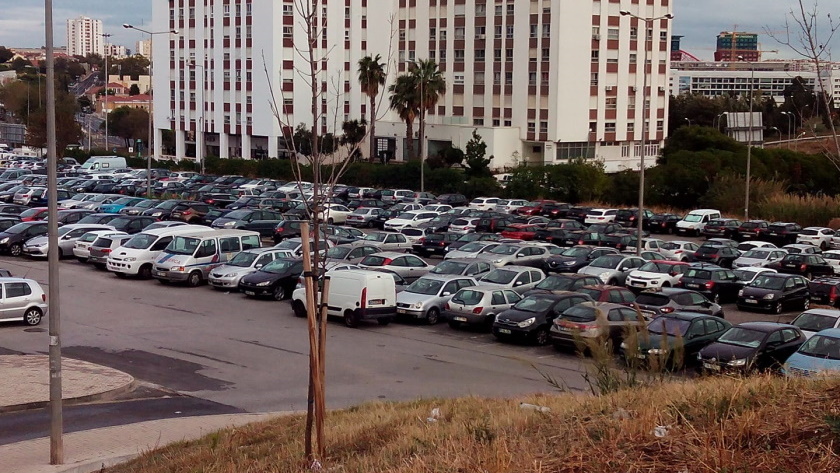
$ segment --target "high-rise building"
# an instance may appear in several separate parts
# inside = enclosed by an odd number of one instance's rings
[[[149,57],[150,53],[151,41],[147,39],[145,40],[136,41],[135,54],[144,56],[145,57]]]
[[[85,56],[89,54],[93,54],[104,55],[104,39],[102,36],[102,21],[82,16],[67,20],[67,53],[72,56],[74,55]]]
[[[759,49],[758,34],[754,33],[738,32],[722,32],[717,36],[716,49],[714,56],[715,61],[726,61],[724,62],[736,61],[740,58],[747,62],[757,62],[761,60],[761,54]]]
[[[601,159],[609,171],[638,167],[642,148],[643,121],[648,124],[644,143],[646,156],[657,155],[666,133],[670,34],[670,21],[663,18],[649,24],[619,13],[625,9],[640,17],[661,17],[671,12],[670,0],[621,1],[542,0],[497,2],[470,0],[448,4],[433,2],[422,8],[404,0],[348,0],[337,2],[315,1],[318,24],[328,24],[314,56],[328,74],[318,88],[324,91],[319,127],[323,131],[339,131],[343,120],[369,117],[369,99],[360,90],[356,76],[357,62],[366,55],[381,55],[390,72],[377,109],[376,147],[400,160],[407,159],[406,125],[388,107],[387,87],[417,59],[434,59],[446,78],[446,91],[428,115],[423,147],[430,156],[449,145],[463,147],[476,129],[488,145],[487,154],[495,156],[491,166],[497,169],[520,162],[546,164],[561,163],[571,158]],[[277,157],[283,154],[283,131],[312,121],[310,86],[299,71],[309,69],[295,44],[305,44],[305,36],[295,3],[209,0],[198,5],[186,0],[154,0],[153,9],[154,31],[179,30],[180,35],[154,35],[154,116],[158,154],[162,129],[175,130],[176,154],[182,158],[192,146],[203,116],[204,141],[209,153],[225,157]],[[647,58],[647,89],[642,71]],[[414,121],[415,138],[420,126]],[[279,121],[271,111],[279,110]]]
[[[125,46],[106,43],[104,47],[105,52],[109,57],[118,59],[120,58],[124,58],[129,55],[130,52]]]

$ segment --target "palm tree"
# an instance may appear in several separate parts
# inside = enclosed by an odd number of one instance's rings
[[[436,106],[440,98],[445,92],[446,86],[446,82],[436,62],[432,59],[422,60],[412,63],[413,67],[411,68],[410,73],[415,79],[417,85],[419,98],[421,103],[419,109],[420,122],[419,127],[419,155],[423,158],[425,135],[425,115],[426,111],[431,110]]]
[[[407,149],[409,158],[414,157],[413,134],[413,121],[419,112],[420,104],[416,79],[413,75],[405,74],[397,77],[394,83],[389,86],[390,98],[390,108],[395,111],[406,124]]]
[[[370,150],[369,158],[372,162],[376,157],[376,137],[375,132],[376,110],[376,99],[378,96],[380,87],[385,85],[387,75],[384,68],[385,66],[381,61],[381,57],[378,53],[375,57],[366,56],[359,60],[358,65],[358,78],[362,92],[369,96],[370,102]]]

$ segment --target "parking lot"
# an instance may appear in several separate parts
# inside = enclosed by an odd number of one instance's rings
[[[72,260],[61,261],[62,341],[65,356],[96,362],[127,371],[139,379],[194,396],[251,411],[305,409],[308,345],[305,320],[294,317],[288,302],[249,299],[241,295],[217,291],[207,287],[192,288],[162,285],[153,280],[119,279],[112,274]],[[328,328],[327,389],[329,406],[340,407],[376,399],[399,400],[421,397],[468,395],[502,396],[552,390],[535,368],[563,381],[571,390],[589,390],[581,376],[588,362],[570,353],[557,352],[553,348],[499,343],[489,333],[451,329],[445,324],[430,326],[413,323],[398,323],[387,326],[363,325],[357,330],[333,322]],[[0,325],[0,353],[47,353],[47,320],[33,328],[15,324]],[[18,275],[38,280],[47,291],[47,262],[0,256],[0,266]],[[780,316],[740,312],[732,305],[725,305],[726,318],[735,323],[759,320],[790,321],[795,313]]]

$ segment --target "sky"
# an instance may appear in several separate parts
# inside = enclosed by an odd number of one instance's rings
[[[738,31],[759,32],[762,50],[779,50],[778,54],[768,53],[764,55],[767,59],[796,57],[795,53],[764,33],[765,29],[781,32],[783,37],[786,15],[792,7],[798,6],[797,0],[673,0],[675,16],[672,33],[684,36],[681,48],[704,60],[712,60],[716,36],[722,31],[730,31],[737,25]],[[151,0],[54,0],[55,44],[60,47],[66,43],[66,19],[81,15],[102,19],[105,32],[113,34],[111,41],[134,50],[136,41],[141,38],[139,33],[122,28],[123,22],[138,25],[149,23],[151,15]],[[38,47],[44,44],[43,22],[44,10],[44,0],[1,0],[3,5],[0,9],[0,44],[9,47]],[[840,3],[832,0],[817,0],[822,18],[829,12],[840,21]],[[829,45],[840,59],[840,34]],[[816,0],[804,0],[808,6]]]

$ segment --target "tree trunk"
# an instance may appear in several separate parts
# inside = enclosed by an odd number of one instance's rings
[[[376,139],[375,130],[376,112],[375,108],[376,102],[376,95],[370,95],[370,132],[369,136],[370,144],[369,158],[370,162],[375,162],[378,157],[376,154]]]
[[[413,121],[406,120],[406,126],[407,148],[407,152],[408,160],[415,156],[414,155],[413,130]]]

